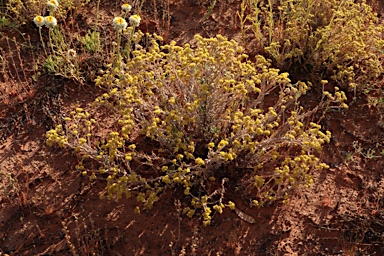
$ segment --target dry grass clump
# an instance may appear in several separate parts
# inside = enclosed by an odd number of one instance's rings
[[[175,42],[160,47],[161,36],[153,35],[149,49],[137,46],[126,58],[118,57],[102,77],[96,78],[96,85],[110,90],[95,100],[91,111],[108,113],[108,120],[112,122],[107,135],[100,133],[101,126],[105,129],[103,118],[99,119],[81,108],[77,108],[66,120],[66,124],[47,132],[47,144],[74,149],[83,158],[76,167],[86,175],[90,175],[91,181],[97,177],[106,177],[108,190],[100,196],[108,199],[134,196],[141,205],[134,210],[140,213],[140,207],[151,208],[164,190],[173,187],[183,188],[183,196],[191,203],[183,210],[190,218],[196,213],[202,213],[204,224],[209,225],[213,210],[221,213],[224,207],[234,209],[235,205],[226,198],[225,191],[241,188],[245,196],[257,206],[263,206],[267,201],[288,200],[290,191],[300,186],[309,186],[313,181],[311,172],[328,167],[315,154],[322,150],[322,145],[330,140],[331,135],[329,131],[322,132],[319,124],[305,122],[315,110],[306,109],[300,106],[299,98],[307,92],[311,84],[300,82],[292,84],[287,74],[270,67],[270,61],[261,56],[256,56],[256,63],[251,63],[236,42],[219,35],[213,38],[205,38],[195,35],[196,47],[186,44],[178,47]],[[98,172],[86,167],[89,159],[96,160],[100,166]],[[141,135],[152,141],[149,148],[142,145]],[[329,94],[327,99],[341,100]]]

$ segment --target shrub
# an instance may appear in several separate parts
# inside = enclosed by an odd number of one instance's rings
[[[258,46],[265,50],[266,54],[273,59],[275,64],[282,70],[288,70],[293,73],[297,70],[311,75],[310,79],[318,80],[325,79],[334,81],[343,89],[353,87],[357,87],[362,90],[370,85],[383,71],[382,64],[379,58],[383,53],[384,40],[381,38],[384,26],[380,24],[377,15],[366,2],[356,3],[351,0],[303,0],[293,1],[289,0],[271,1],[252,1],[244,0],[242,6],[242,22],[244,30],[251,30],[258,42]],[[249,27],[245,26],[247,19],[253,24]]]
[[[314,111],[300,106],[299,99],[311,86],[302,82],[291,84],[287,74],[270,67],[270,61],[261,56],[256,56],[256,63],[251,63],[238,44],[219,35],[213,38],[205,38],[195,35],[195,48],[188,44],[177,46],[175,42],[162,46],[157,43],[161,38],[155,35],[148,50],[143,48],[132,51],[132,59],[111,66],[104,76],[96,78],[96,85],[109,90],[94,101],[92,108],[93,115],[81,108],[72,111],[64,126],[60,125],[47,133],[47,144],[71,148],[83,157],[76,168],[92,180],[99,176],[107,179],[107,190],[100,195],[109,199],[135,196],[144,208],[151,208],[165,189],[176,187],[189,203],[183,210],[190,218],[196,213],[202,213],[204,225],[208,225],[213,211],[221,213],[224,207],[235,208],[225,191],[234,191],[236,187],[256,206],[263,206],[267,201],[288,200],[290,191],[301,186],[309,186],[313,181],[311,172],[328,167],[315,156],[325,142],[329,142],[331,135],[329,131],[322,132],[319,124],[305,122]],[[97,172],[90,166],[86,168],[90,158],[101,166]],[[108,134],[102,133],[108,127]],[[139,205],[134,211],[140,212]]]

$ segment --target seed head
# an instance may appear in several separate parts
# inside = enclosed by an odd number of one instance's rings
[[[67,52],[67,58],[70,59],[75,59],[77,54],[75,50],[73,49],[69,49]]]

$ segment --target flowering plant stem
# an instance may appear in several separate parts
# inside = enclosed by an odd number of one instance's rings
[[[100,0],[98,0],[97,4],[96,17],[95,25],[94,30],[96,33],[98,21],[99,13]]]
[[[120,66],[121,58],[120,48],[121,40],[121,32],[123,31],[119,30],[118,31],[117,46],[117,56],[116,60],[115,60],[118,67]]]
[[[55,28],[50,28],[49,31],[49,42],[52,52],[53,55],[54,53],[54,51],[52,39],[52,33],[54,32],[51,30]]]
[[[44,41],[42,37],[42,31],[41,33],[42,28],[40,26],[39,28],[39,33],[41,42],[45,53],[46,57],[48,57],[47,51],[46,50]]]
[[[131,48],[132,43],[132,39],[135,33],[135,27],[133,27],[133,28],[130,35],[127,44],[126,42],[125,50],[126,58],[129,59],[130,59],[130,53],[132,49]]]

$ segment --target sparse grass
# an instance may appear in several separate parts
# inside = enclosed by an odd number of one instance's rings
[[[4,37],[0,39],[6,45],[5,49],[0,48],[0,68],[2,75],[0,78],[0,103],[9,104],[12,98],[16,98],[18,101],[22,101],[30,96],[34,92],[33,85],[37,76],[36,71],[31,63],[26,63],[23,55],[20,51],[27,51],[33,48],[29,39],[29,38],[21,44],[16,38],[11,39],[7,37]],[[34,54],[30,58],[34,59]],[[33,76],[30,76],[31,72]]]
[[[91,215],[89,215],[88,218],[85,218],[74,216],[74,221],[70,223],[64,221],[60,224],[62,224],[62,229],[65,235],[66,243],[72,255],[105,255],[108,251],[110,254],[110,245],[105,243],[108,241],[106,229],[100,227],[96,227]],[[73,228],[69,228],[70,225],[74,226]],[[69,231],[73,229],[73,232]]]
[[[353,144],[352,143],[355,153],[367,159],[382,158],[383,156],[382,152],[384,152],[384,149],[382,145],[378,142],[375,147],[371,147],[367,149],[364,149],[359,141],[354,141]]]
[[[16,205],[20,210],[26,207],[30,204],[29,191],[28,182],[29,184],[29,174],[22,171],[23,169],[15,175],[15,174],[8,172],[0,173],[0,177],[2,181],[0,184],[0,191],[4,191],[4,193],[0,195],[0,200],[5,200],[12,204],[12,205]],[[25,177],[24,183],[19,181],[20,177]]]

